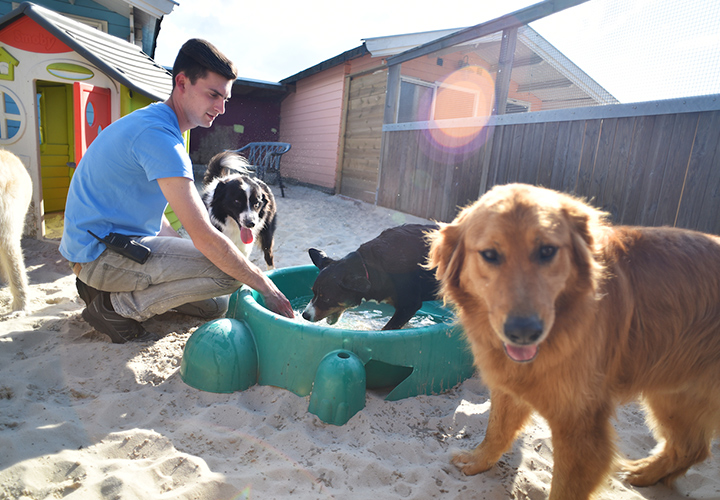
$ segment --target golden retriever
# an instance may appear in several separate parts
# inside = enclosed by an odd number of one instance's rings
[[[428,267],[435,267],[444,297],[455,306],[473,352],[475,363],[492,396],[486,438],[472,451],[460,453],[452,461],[469,476],[489,469],[508,450],[533,410],[545,418],[550,426],[554,451],[554,470],[549,499],[588,499],[617,463],[611,419],[617,406],[641,395],[651,427],[660,444],[658,451],[646,459],[621,462],[622,475],[634,486],[669,483],[709,455],[711,442],[720,430],[720,237],[684,229],[617,226],[609,225],[603,213],[568,195],[520,183],[494,187],[433,235]]]
[[[18,157],[9,151],[0,149],[0,273],[8,282],[12,297],[11,312],[2,317],[6,318],[25,315],[28,305],[28,281],[21,246],[21,241],[25,219],[32,197],[32,180],[24,165]]]

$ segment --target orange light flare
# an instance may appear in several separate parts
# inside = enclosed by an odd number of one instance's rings
[[[465,150],[469,147],[475,147],[479,138],[483,137],[482,143],[486,134],[482,133],[491,115],[493,109],[495,84],[494,79],[486,69],[479,66],[466,66],[451,73],[443,79],[437,89],[432,107],[433,111],[429,133],[433,141],[442,150]],[[472,123],[467,126],[458,126],[458,122],[452,123],[447,120],[471,119]]]

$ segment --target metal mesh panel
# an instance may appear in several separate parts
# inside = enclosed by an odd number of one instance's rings
[[[400,96],[397,118],[398,123],[479,118],[494,114],[508,114],[679,98],[720,93],[720,3],[716,0],[655,0],[651,1],[591,0],[530,24],[458,44],[402,63]]]
[[[657,0],[650,2],[619,0],[593,0],[533,23],[529,26],[580,70],[578,85],[598,86],[621,103],[639,102],[720,93],[720,3],[715,0]],[[573,99],[571,91],[565,94],[558,88],[556,98]],[[513,67],[513,76],[524,69]],[[523,55],[516,52],[516,58]]]

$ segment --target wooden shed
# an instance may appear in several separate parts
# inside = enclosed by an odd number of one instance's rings
[[[462,29],[445,30],[366,39],[363,45],[281,81],[292,90],[281,105],[281,140],[292,144],[293,148],[282,161],[285,174],[295,180],[371,203],[377,202],[388,75],[387,58],[453,34]],[[401,100],[392,122],[412,122],[481,116],[495,106],[495,102],[486,102],[476,89],[468,89],[451,79],[459,72],[475,71],[480,86],[487,85],[490,95],[494,90],[494,79],[500,67],[497,58],[502,41],[502,34],[494,34],[479,41],[450,47],[429,57],[410,60],[403,67]],[[516,72],[507,87],[502,112],[519,112],[616,103],[618,101],[530,27],[524,26],[518,31],[516,52],[535,73]],[[542,71],[541,84],[538,84],[538,71]]]

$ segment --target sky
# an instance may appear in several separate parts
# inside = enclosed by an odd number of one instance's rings
[[[171,67],[180,47],[188,38],[206,38],[238,65],[240,78],[277,82],[362,44],[363,39],[376,37],[473,26],[533,4],[540,0],[364,0],[359,3],[348,3],[335,0],[253,0],[177,0],[179,4],[162,21],[155,56],[156,62]],[[592,0],[534,23],[532,27],[621,102],[635,102],[720,92],[720,2],[716,0]]]
[[[238,66],[241,78],[255,79],[276,82],[361,45],[364,38],[456,28],[471,26],[536,3],[537,0],[367,0],[353,3],[341,0],[177,0],[179,4],[171,13],[163,18],[154,60],[165,66],[171,66],[182,43],[189,38],[205,38],[216,46]]]

